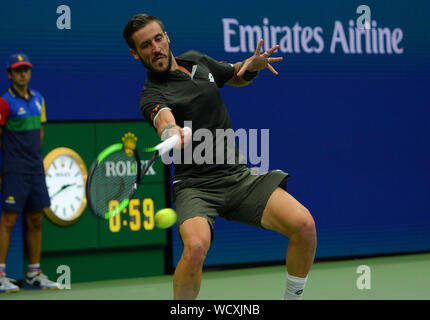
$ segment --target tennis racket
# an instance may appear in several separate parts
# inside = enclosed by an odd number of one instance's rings
[[[141,163],[141,158],[139,152],[135,147],[137,139],[132,134],[128,134],[134,137],[134,143],[129,143],[132,139],[127,139],[127,135],[123,139],[124,143],[116,143],[104,149],[97,157],[91,166],[86,185],[87,202],[91,210],[96,216],[107,219],[122,211],[129,204],[145,175],[157,158],[170,151],[177,144],[180,139],[180,135],[176,134],[153,147],[143,149],[142,151],[148,153],[153,153],[152,157],[147,161]],[[118,204],[116,207],[112,207],[112,200],[116,200]],[[188,127],[187,132],[192,132]],[[142,163],[146,164],[142,168]]]

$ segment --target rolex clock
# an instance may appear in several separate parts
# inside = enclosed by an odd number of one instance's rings
[[[49,152],[44,159],[44,166],[46,178],[46,183],[51,203],[50,207],[44,210],[48,218],[57,225],[65,226],[73,224],[80,218],[86,207],[86,203],[85,187],[87,176],[87,169],[83,160],[74,150],[64,147],[60,147]]]

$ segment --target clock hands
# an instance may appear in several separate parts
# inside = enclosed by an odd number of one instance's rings
[[[53,194],[50,198],[51,199],[56,196],[56,195],[60,193],[66,189],[74,185],[76,185],[76,183],[71,183],[73,184],[66,184],[61,187],[60,190],[59,190]]]

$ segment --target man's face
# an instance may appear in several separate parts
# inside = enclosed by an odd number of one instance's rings
[[[163,32],[160,25],[156,21],[152,21],[145,26],[134,33],[132,37],[137,50],[129,49],[134,57],[142,62],[146,68],[153,72],[161,74],[169,72],[172,64],[172,56],[170,48],[170,41],[166,33]]]
[[[25,66],[20,66],[12,69],[8,71],[8,76],[12,81],[15,85],[22,87],[23,86],[27,86],[30,80],[31,76],[31,67],[27,66],[23,65]]]

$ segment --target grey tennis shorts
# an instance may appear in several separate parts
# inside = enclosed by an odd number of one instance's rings
[[[230,220],[240,222],[257,227],[261,227],[261,220],[263,211],[271,195],[278,186],[286,190],[286,180],[290,175],[280,170],[276,170],[270,171],[262,175],[252,175],[249,168],[243,167],[230,174],[205,175],[197,178],[188,178],[173,184],[173,199],[177,215],[177,224],[179,225],[188,219],[199,216],[207,219],[211,227],[213,237],[213,225],[217,216]]]

